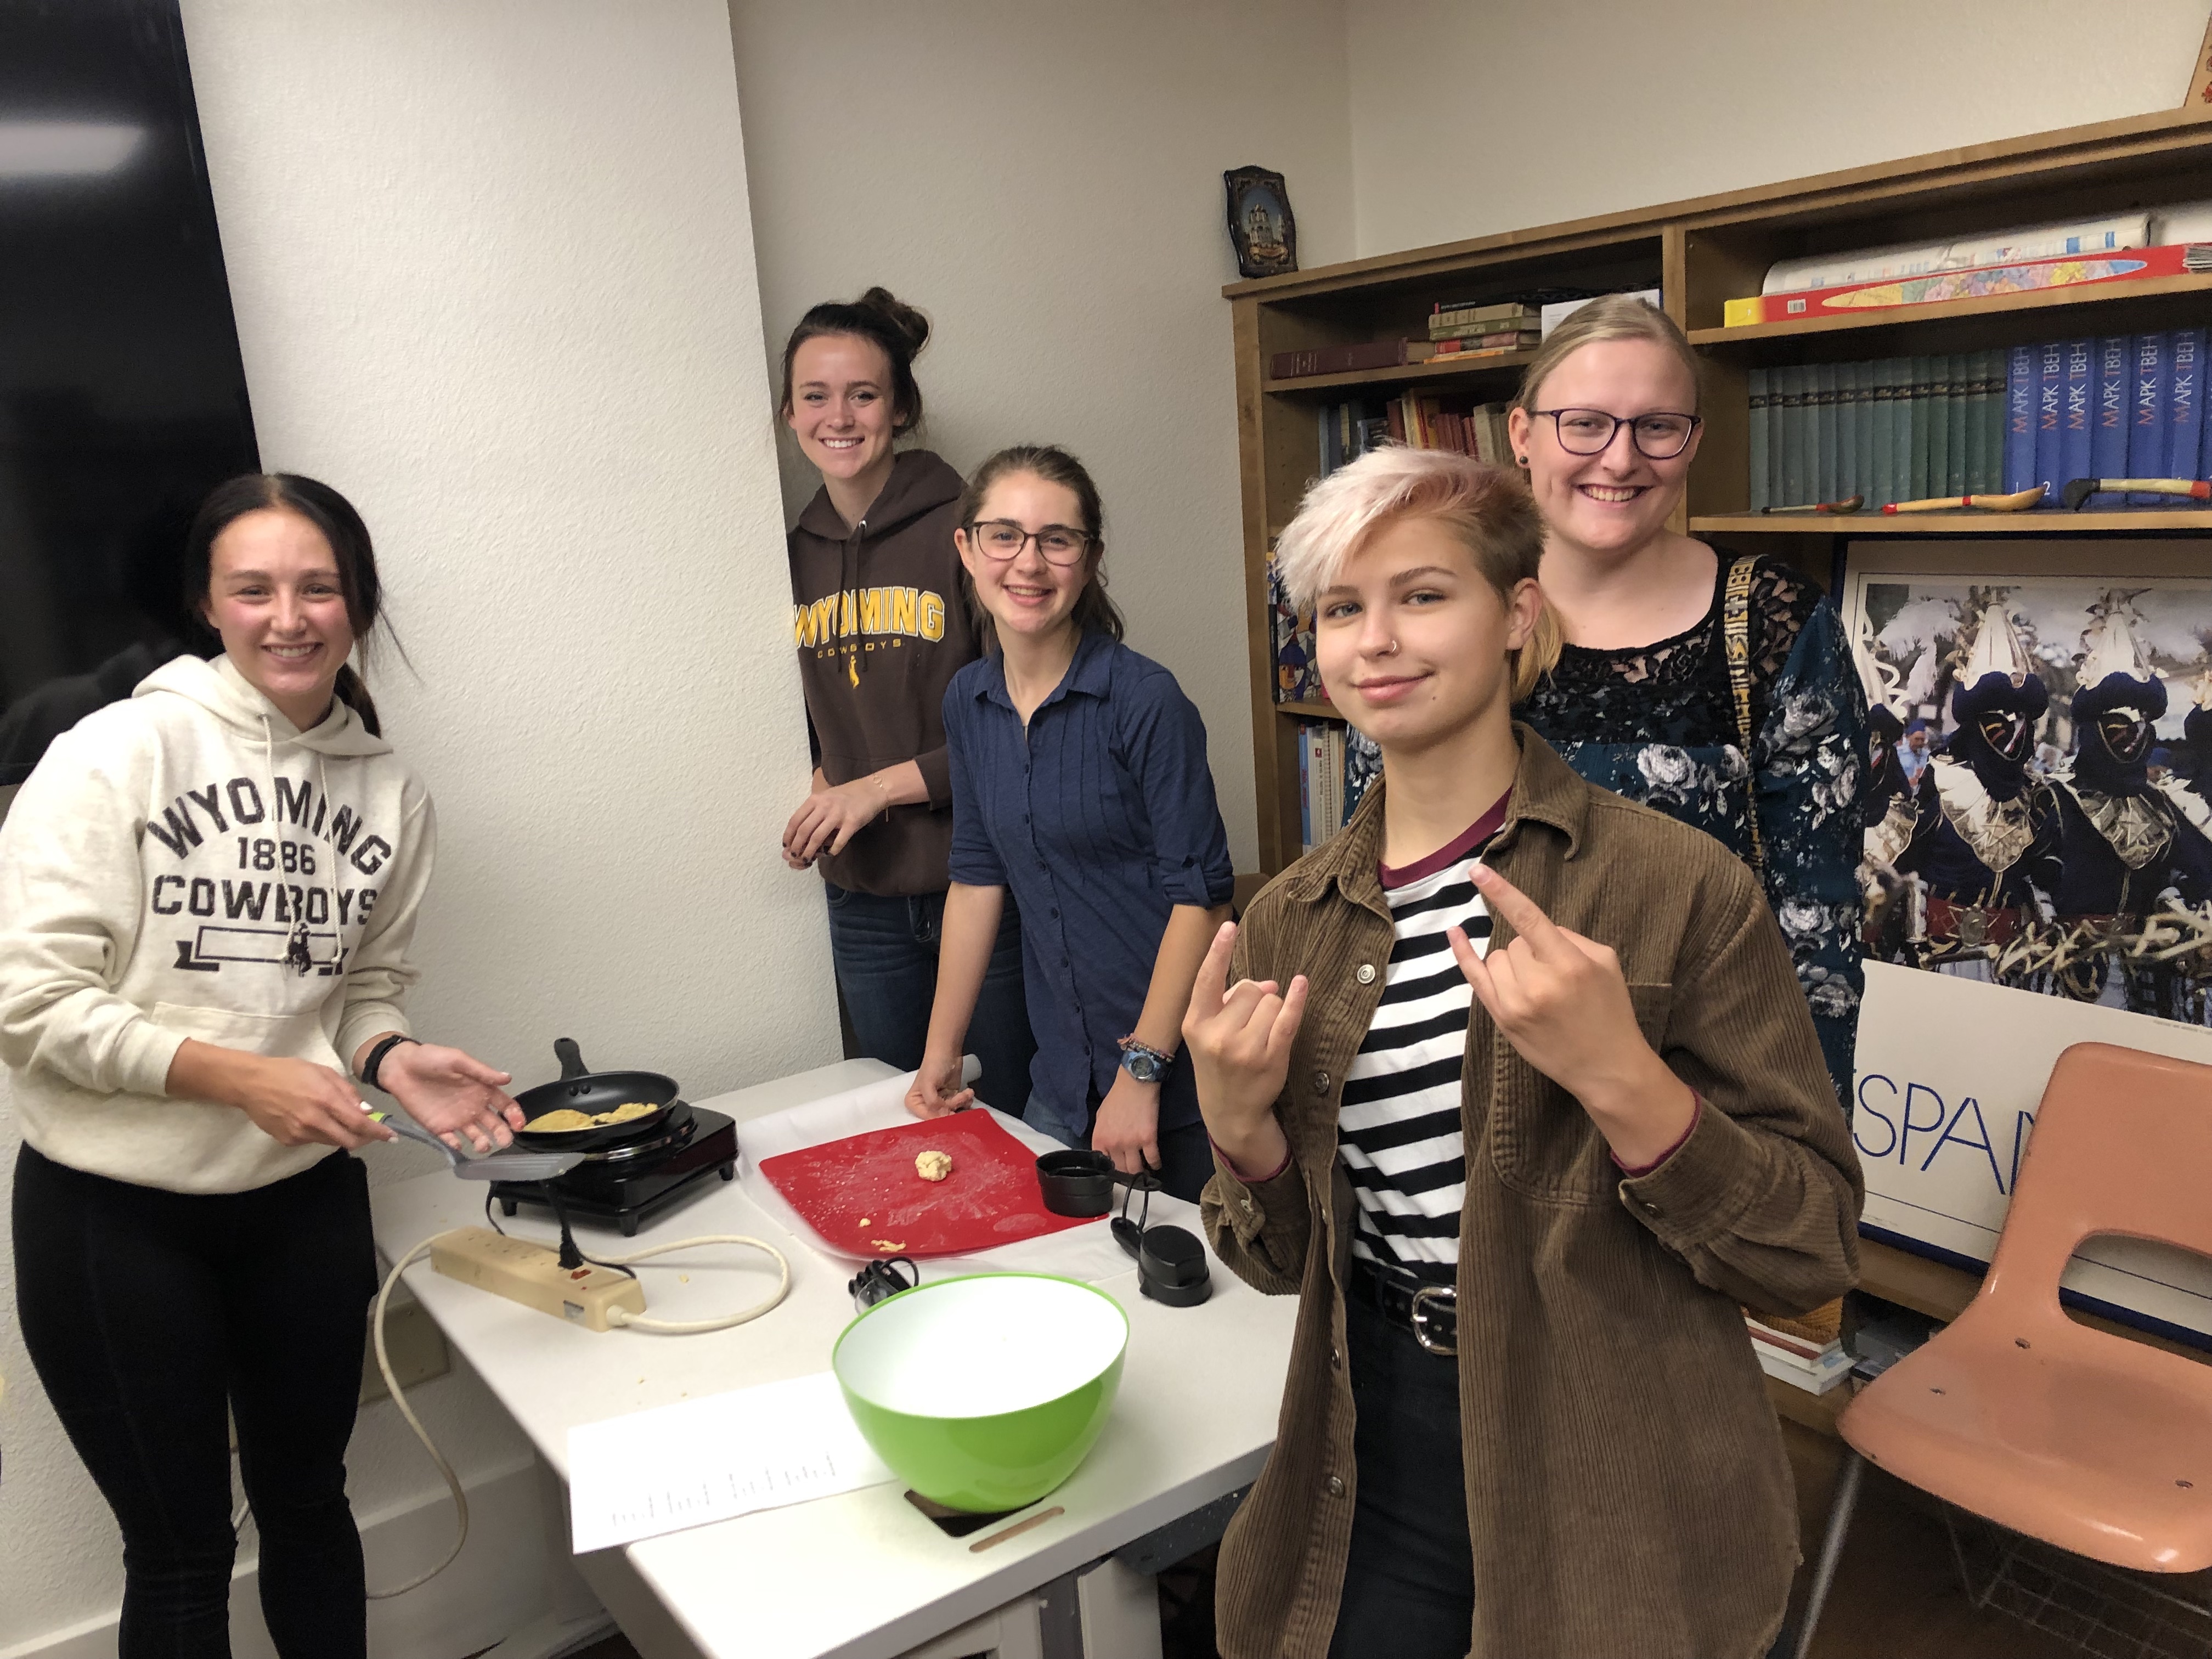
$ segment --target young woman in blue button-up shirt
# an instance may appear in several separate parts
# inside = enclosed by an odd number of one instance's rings
[[[1058,447],[1021,446],[991,457],[968,483],[955,536],[989,653],[954,676],[943,703],[953,802],[952,851],[937,988],[924,1060],[907,1103],[920,1116],[966,1105],[959,1060],[1006,892],[1020,907],[1029,1014],[1037,1042],[1025,1121],[1062,1140],[1108,1152],[1122,1170],[1158,1170],[1168,1191],[1194,1200],[1212,1170],[1189,1068],[1178,1056],[1182,1013],[1214,931],[1227,915],[1233,872],[1206,760],[1204,724],[1169,671],[1122,645],[1123,622],[1104,591],[1100,496],[1081,463]]]

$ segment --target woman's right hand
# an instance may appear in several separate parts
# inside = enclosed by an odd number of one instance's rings
[[[975,1099],[975,1090],[962,1087],[963,1055],[957,1051],[950,1055],[927,1054],[904,1101],[908,1110],[917,1118],[936,1118],[969,1108]]]
[[[1240,1170],[1274,1168],[1287,1156],[1287,1143],[1273,1109],[1287,1079],[1291,1047],[1301,1022],[1309,988],[1305,975],[1296,975],[1285,993],[1272,981],[1226,982],[1237,930],[1234,922],[1221,927],[1199,970],[1182,1030],[1206,1127],[1217,1146]]]
[[[368,1119],[358,1089],[334,1070],[301,1059],[254,1056],[257,1061],[236,1103],[261,1131],[284,1146],[325,1144],[351,1150],[375,1140],[396,1139],[393,1131]]]
[[[333,1069],[301,1059],[264,1056],[187,1038],[172,1061],[166,1088],[172,1097],[211,1101],[240,1109],[262,1132],[285,1146],[321,1144],[352,1150],[374,1141],[396,1139],[393,1131],[369,1119],[358,1089]]]
[[[810,793],[787,821],[780,848],[787,866],[797,871],[811,867],[819,856],[840,854],[853,837],[876,818],[890,803],[890,790],[872,775],[837,786],[829,786],[817,768]]]

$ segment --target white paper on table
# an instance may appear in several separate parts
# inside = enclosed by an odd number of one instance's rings
[[[802,1218],[758,1168],[766,1158],[913,1121],[903,1103],[915,1073],[906,1073],[763,1116],[740,1126],[738,1182],[745,1194],[794,1237],[832,1261],[860,1262],[872,1258],[826,1241]],[[1113,1240],[1104,1217],[1091,1223],[969,1254],[926,1258],[918,1264],[923,1282],[993,1270],[1047,1273],[1095,1283],[1134,1271],[1134,1261]],[[1156,1190],[1151,1196],[1147,1223],[1179,1224],[1204,1240],[1198,1206]],[[1020,1143],[1037,1154],[1064,1149],[1062,1144],[996,1109],[977,1105]],[[1132,1217],[1143,1211],[1141,1195],[1132,1204]]]
[[[568,1441],[573,1549],[580,1554],[740,1516],[892,1481],[896,1478],[868,1447],[850,1416],[833,1374],[827,1371],[666,1406],[570,1428]]]

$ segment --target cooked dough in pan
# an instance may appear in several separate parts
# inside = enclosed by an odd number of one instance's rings
[[[571,1132],[629,1121],[654,1113],[659,1108],[652,1103],[629,1102],[594,1115],[571,1109],[558,1109],[530,1120],[526,1127],[532,1132]]]

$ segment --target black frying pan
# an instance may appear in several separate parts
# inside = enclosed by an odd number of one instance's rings
[[[619,1123],[573,1130],[517,1131],[515,1141],[533,1149],[580,1151],[627,1139],[664,1124],[668,1106],[678,1098],[678,1084],[667,1075],[642,1071],[590,1072],[573,1039],[557,1038],[554,1049],[562,1064],[562,1079],[524,1091],[514,1097],[528,1120],[562,1108],[593,1115],[633,1101],[652,1103],[656,1111]]]

